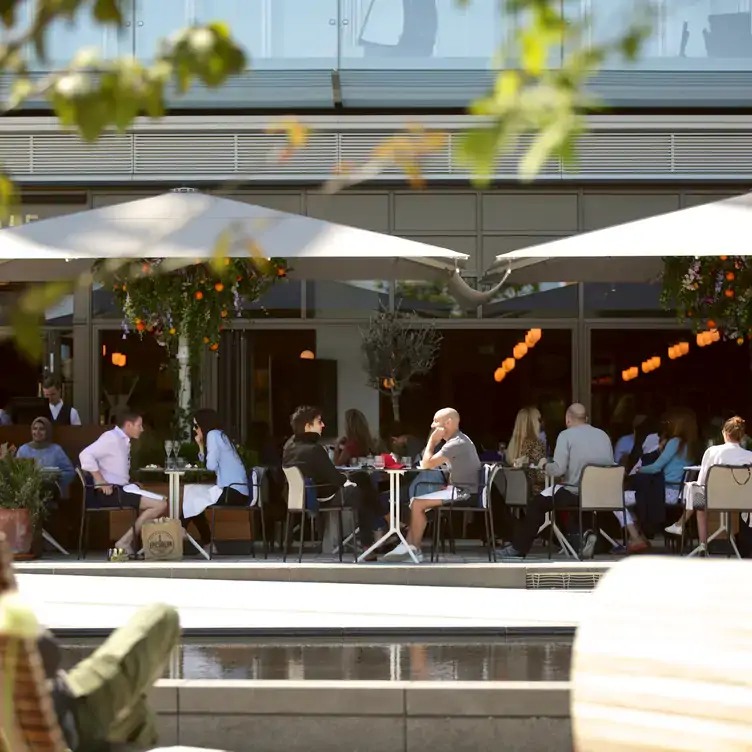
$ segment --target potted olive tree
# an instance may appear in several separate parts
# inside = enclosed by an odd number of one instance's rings
[[[14,556],[28,556],[32,554],[36,533],[41,531],[41,523],[45,514],[48,494],[43,473],[33,460],[18,459],[9,452],[0,455],[0,532],[4,533]]]

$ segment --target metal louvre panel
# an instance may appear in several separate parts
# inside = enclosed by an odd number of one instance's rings
[[[680,133],[673,136],[674,146],[674,156],[673,167],[675,173],[742,175],[752,173],[752,133],[733,133],[712,132],[703,134],[690,134]]]
[[[661,174],[670,173],[672,168],[672,134],[651,132],[635,133],[586,133],[578,140],[576,150],[576,161],[563,169],[566,175],[586,175],[630,173],[641,174]]]
[[[311,132],[305,147],[289,150],[287,134],[267,133],[249,133],[238,135],[238,164],[237,171],[243,174],[303,174],[315,176],[331,175],[336,172],[338,161],[338,134],[330,132]]]
[[[0,167],[11,174],[20,175],[32,173],[32,136],[28,135],[3,135],[0,135]]]
[[[399,134],[409,137],[405,131],[396,130],[343,132],[339,134],[340,144],[340,165],[343,172],[356,168],[362,167],[375,156],[375,152],[380,144],[384,144]],[[426,175],[447,175],[452,173],[450,150],[451,139],[448,137],[440,150],[422,156],[419,161],[422,173]],[[383,170],[382,174],[392,176],[404,173],[404,167],[398,164],[390,164]]]
[[[56,134],[36,134],[31,137],[31,172],[36,175],[54,175],[77,174],[102,175],[131,173],[133,169],[133,135],[107,134],[92,144],[85,142],[74,134],[61,132]]]
[[[514,148],[497,158],[495,162],[495,177],[511,178],[516,177],[519,172],[520,161],[532,144],[534,139],[532,135],[524,135],[518,141]],[[560,177],[561,173],[561,164],[559,158],[555,158],[547,161],[543,166],[539,174],[540,178],[553,177]]]
[[[152,175],[175,173],[184,175],[193,173],[204,175],[236,173],[236,136],[232,134],[186,132],[168,135],[156,134],[136,134],[134,145],[134,173]]]

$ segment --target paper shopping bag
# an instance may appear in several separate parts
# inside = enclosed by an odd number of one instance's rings
[[[165,517],[145,523],[142,528],[142,537],[145,560],[173,561],[182,559],[183,553],[183,531],[179,520]]]

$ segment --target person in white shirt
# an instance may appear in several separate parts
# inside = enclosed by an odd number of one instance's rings
[[[163,498],[155,498],[140,495],[138,487],[130,487],[130,461],[131,441],[140,437],[144,430],[142,417],[138,413],[128,410],[120,414],[115,428],[102,434],[95,442],[80,452],[80,463],[82,470],[90,473],[96,485],[95,496],[99,506],[107,506],[116,486],[120,505],[134,507],[140,512],[135,524],[135,532],[138,537],[145,522],[165,516],[168,511],[167,501]],[[133,528],[129,529],[115,545],[115,549],[124,549],[134,554]]]
[[[58,425],[66,425],[81,426],[81,421],[79,414],[75,408],[64,403],[62,397],[62,382],[56,377],[48,377],[43,383],[43,387],[42,391],[44,398],[48,399],[51,423]]]
[[[746,423],[741,417],[735,416],[725,422],[722,429],[724,444],[710,447],[705,452],[702,458],[697,484],[692,493],[693,509],[684,511],[680,521],[666,528],[666,532],[676,535],[681,535],[683,527],[694,512],[697,511],[697,522],[699,539],[702,546],[707,546],[707,516],[705,510],[706,505],[704,490],[710,468],[715,465],[740,466],[747,466],[752,465],[752,452],[742,448],[741,443],[744,439],[746,431]]]

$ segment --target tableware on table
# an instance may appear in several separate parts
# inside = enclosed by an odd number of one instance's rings
[[[385,466],[385,461],[382,455],[377,455],[373,460],[373,468],[377,470],[383,470]]]
[[[177,457],[176,460],[176,465],[179,470],[186,469],[187,466],[186,459],[182,457]]]
[[[360,459],[354,457],[350,459],[350,466],[353,467],[359,467],[360,465]]]
[[[171,457],[176,444],[171,440],[165,440],[164,443],[165,454],[166,454],[165,468],[169,469],[172,465],[172,461]]]
[[[411,468],[413,463],[412,464],[412,459],[408,456],[403,456],[400,461],[404,468]]]

